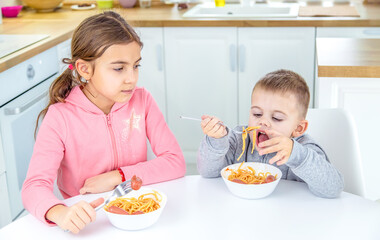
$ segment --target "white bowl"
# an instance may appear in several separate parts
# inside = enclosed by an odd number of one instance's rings
[[[274,176],[277,174],[276,180],[272,182],[263,184],[242,184],[233,182],[227,179],[230,174],[230,171],[226,171],[227,168],[235,170],[239,167],[241,163],[237,163],[226,167],[221,170],[221,175],[224,181],[231,193],[241,198],[250,199],[256,199],[263,198],[269,195],[273,192],[280,180],[282,176],[281,170],[274,166],[268,164],[256,162],[246,162],[242,164],[242,168],[246,168],[248,166],[252,167],[256,172],[256,174],[260,172],[270,172]]]
[[[111,213],[107,211],[103,208],[103,210],[106,214],[112,224],[116,227],[123,230],[138,230],[146,228],[154,224],[159,218],[166,204],[167,200],[167,196],[160,191],[156,190],[162,196],[162,200],[159,202],[160,208],[152,212],[138,215],[126,215]],[[147,188],[142,186],[139,190],[130,192],[122,197],[127,198],[133,197],[138,198],[140,195],[153,192],[153,189]],[[114,198],[110,200],[114,200]]]

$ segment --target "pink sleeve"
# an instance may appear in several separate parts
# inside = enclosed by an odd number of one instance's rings
[[[144,89],[145,105],[145,115],[147,138],[148,138],[154,153],[157,157],[151,160],[134,165],[122,167],[126,179],[130,179],[134,174],[143,180],[144,185],[156,183],[170,180],[182,177],[185,175],[186,169],[186,165],[182,151],[175,137],[166,123],[164,117],[155,101],[149,92]]]
[[[48,210],[55,205],[60,204],[64,204],[53,193],[54,182],[57,176],[57,172],[64,154],[64,143],[65,127],[63,118],[53,104],[49,109],[40,127],[34,148],[33,154],[29,166],[26,178],[22,188],[22,200],[25,208],[38,219],[48,224],[53,225],[53,223],[46,221],[45,215]]]

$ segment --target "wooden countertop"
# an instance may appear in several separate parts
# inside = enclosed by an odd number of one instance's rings
[[[368,78],[380,78],[380,39],[362,39],[340,38],[317,38],[317,47],[318,77],[345,77]]]
[[[255,19],[235,19],[231,20],[213,19],[183,18],[182,15],[187,10],[178,10],[176,5],[168,5],[156,6],[147,9],[139,8],[126,9],[122,8],[114,8],[113,10],[119,12],[133,27],[380,27],[380,5],[371,5],[355,4],[361,18],[345,17],[300,17],[288,19],[281,18]],[[64,7],[52,13],[37,13],[32,10],[23,10],[17,18],[3,18],[3,24],[0,24],[0,34],[48,34],[50,37],[21,50],[0,59],[0,72],[4,71],[13,66],[29,58],[70,38],[76,26],[85,18],[101,11],[97,9],[86,11],[72,11],[69,5],[64,5]]]

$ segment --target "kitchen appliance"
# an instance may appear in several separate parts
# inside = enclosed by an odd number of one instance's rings
[[[0,198],[0,206],[1,214],[9,209],[1,209],[9,204],[10,212],[10,218],[7,223],[4,219],[0,223],[0,227],[15,219],[24,210],[21,198],[21,188],[26,176],[27,171],[32,154],[34,143],[34,131],[37,117],[40,112],[47,104],[48,99],[47,96],[49,87],[51,83],[58,75],[59,68],[57,52],[57,47],[53,47],[5,71],[0,73],[0,145],[0,171],[3,167],[3,173],[0,172],[0,176],[5,173],[5,178],[0,178],[0,186],[3,186],[5,181],[7,188],[7,198]]]

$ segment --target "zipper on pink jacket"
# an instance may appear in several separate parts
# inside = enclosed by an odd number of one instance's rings
[[[110,115],[106,115],[107,123],[108,128],[111,136],[112,145],[114,156],[114,162],[113,169],[117,169],[116,168],[118,164],[118,155],[116,145],[115,138],[111,122]]]

